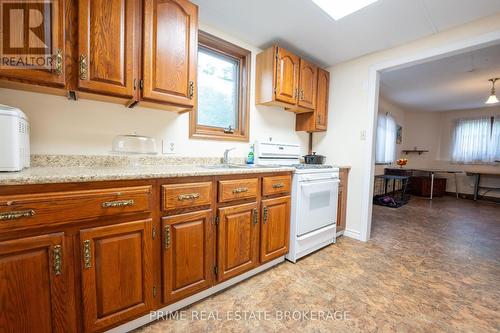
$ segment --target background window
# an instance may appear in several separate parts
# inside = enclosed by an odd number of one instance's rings
[[[198,60],[198,93],[197,108],[191,113],[190,124],[190,136],[196,138],[248,141],[249,123],[248,119],[249,107],[249,78],[251,53],[247,50],[204,32],[200,30],[199,35]]]
[[[376,146],[376,164],[390,164],[394,162],[396,154],[396,145],[397,127],[395,119],[389,114],[379,114],[377,123]]]
[[[500,159],[500,121],[491,117],[484,117],[476,119],[460,119],[456,121],[453,137],[452,154],[452,162],[476,164],[493,162]]]

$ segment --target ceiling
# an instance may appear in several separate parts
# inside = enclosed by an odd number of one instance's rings
[[[500,44],[492,46],[429,62],[397,70],[382,73],[381,78],[380,93],[382,97],[405,108],[417,111],[442,111],[488,107],[484,103],[490,94],[491,84],[488,80],[493,77],[500,77]],[[498,98],[500,96],[500,80],[496,85]]]
[[[200,8],[200,21],[217,29],[228,33],[260,48],[265,48],[276,42],[294,52],[323,66],[331,65],[374,52],[412,41],[462,24],[473,20],[500,12],[500,0],[381,0],[337,21],[333,20],[310,0],[193,0]]]

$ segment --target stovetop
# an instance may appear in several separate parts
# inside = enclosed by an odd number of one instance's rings
[[[302,163],[300,164],[296,164],[290,165],[293,167],[297,169],[330,169],[334,167],[330,165],[316,164],[306,164]]]

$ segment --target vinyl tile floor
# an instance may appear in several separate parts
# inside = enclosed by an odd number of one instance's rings
[[[160,320],[138,329],[135,333],[171,332],[391,332],[500,332],[500,204],[481,202],[444,197],[431,201],[414,197],[406,206],[396,209],[373,206],[372,238],[367,243],[340,236],[337,242],[300,260],[297,264],[286,262],[247,280],[231,288],[188,307],[167,320]]]

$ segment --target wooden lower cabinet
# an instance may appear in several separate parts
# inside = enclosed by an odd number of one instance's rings
[[[290,208],[291,200],[289,196],[272,199],[262,200],[261,236],[260,249],[260,261],[263,263],[274,259],[284,255],[288,252],[289,243],[290,221]]]
[[[210,287],[213,283],[214,271],[213,255],[214,251],[213,244],[214,225],[212,223],[212,210],[205,210],[199,212],[189,213],[163,218],[162,224],[163,236],[163,242],[162,246],[163,250],[162,263],[163,285],[163,303],[171,303],[196,293]]]
[[[118,323],[129,320],[151,309],[153,297],[153,274],[151,219],[142,220],[80,230],[80,247],[83,312],[83,324],[85,332],[98,331]]]
[[[67,258],[71,257],[64,242],[64,233],[49,234],[0,242],[0,332],[69,332],[74,330],[70,321],[72,304],[68,282],[68,275],[69,267]]]
[[[342,234],[345,230],[346,224],[346,218],[347,198],[348,180],[349,168],[340,168],[339,176],[340,180],[339,187],[338,200],[337,217],[337,221],[336,230],[338,235]]]
[[[220,208],[218,211],[219,217],[218,230],[217,272],[218,281],[224,281],[254,268],[259,264],[259,260],[258,256],[259,252],[259,215],[257,203],[252,203]]]

